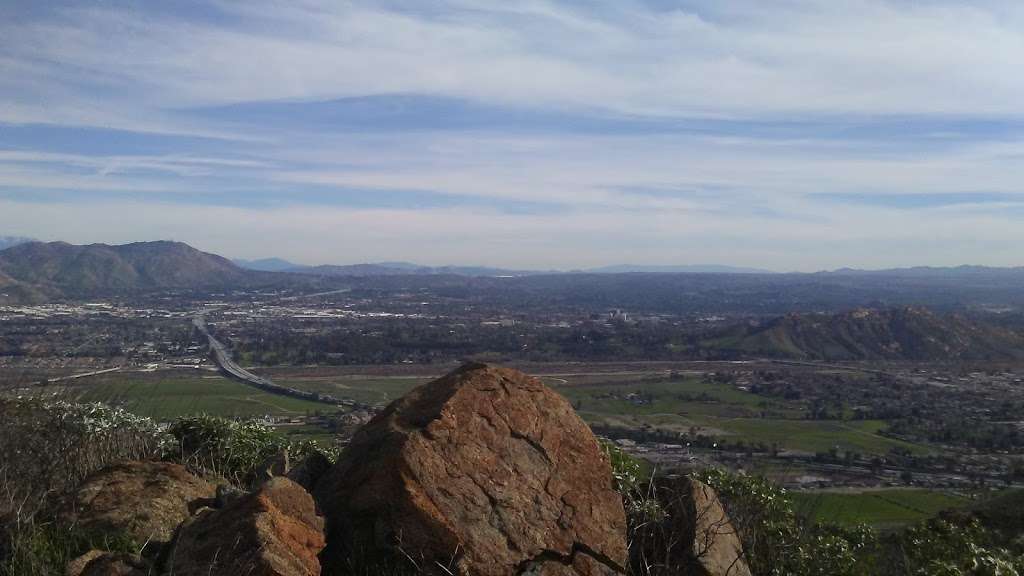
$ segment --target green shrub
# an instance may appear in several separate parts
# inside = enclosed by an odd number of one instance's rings
[[[603,451],[611,465],[614,487],[622,496],[628,524],[633,526],[662,519],[666,513],[653,490],[653,486],[650,482],[650,471],[647,463],[631,456],[622,450],[612,442],[602,440],[600,444]]]
[[[314,452],[320,452],[333,462],[337,457],[337,449],[325,449],[313,441],[294,442],[284,435],[261,423],[248,420],[239,421],[215,416],[202,415],[176,419],[168,429],[168,433],[173,440],[164,455],[167,459],[179,461],[200,472],[216,474],[238,485],[245,486],[254,480],[253,475],[260,465],[282,452],[287,452],[291,461],[298,461]]]
[[[993,534],[974,519],[962,524],[956,524],[942,519],[933,519],[911,528],[898,535],[896,541],[905,573],[917,576],[1019,576],[1024,573],[1024,557],[1012,553],[993,544]]]
[[[695,477],[715,489],[723,503],[743,544],[747,562],[754,574],[777,576],[854,576],[876,574],[878,541],[876,533],[865,525],[852,528],[808,523],[798,517],[785,490],[764,478],[737,474],[710,468]]]

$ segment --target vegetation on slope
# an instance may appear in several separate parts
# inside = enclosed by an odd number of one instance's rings
[[[58,242],[47,243],[35,242],[17,245],[0,252],[0,269],[10,282],[33,287],[44,294],[61,294],[72,297],[99,294],[118,294],[142,290],[212,288],[243,284],[252,275],[222,257],[202,252],[182,243],[161,241],[136,243],[116,246],[97,244],[82,246]]]
[[[160,458],[184,462],[199,473],[214,473],[244,487],[256,465],[283,449],[301,456],[316,447],[292,444],[259,424],[208,417],[182,418],[164,432],[145,419],[99,405],[82,405],[37,400],[0,403],[6,426],[0,432],[0,457],[5,491],[0,502],[0,574],[7,576],[60,573],[67,561],[92,548],[136,553],[141,546],[116,533],[88,534],[74,527],[64,527],[50,521],[51,504],[86,475],[113,462],[142,458]],[[1003,518],[999,526],[989,526],[984,513],[963,513],[923,522],[901,532],[881,534],[865,526],[846,527],[811,521],[796,513],[789,493],[764,479],[709,469],[697,477],[717,491],[737,529],[753,574],[760,576],[935,576],[1018,576],[1024,573],[1019,519]],[[631,575],[680,574],[678,525],[671,520],[673,478],[650,477],[649,469],[611,445],[606,445],[617,487],[623,496],[629,518]]]
[[[243,488],[252,485],[259,465],[284,450],[297,460],[317,450],[332,461],[337,453],[311,442],[296,442],[256,422],[203,416],[176,419],[165,431],[151,420],[100,404],[80,404],[50,399],[0,400],[0,488],[0,576],[28,576],[60,574],[70,560],[92,549],[114,552],[138,552],[145,543],[132,541],[123,534],[87,532],[76,526],[64,526],[54,520],[55,511],[64,496],[90,474],[112,464],[133,460],[163,460],[181,463],[200,476],[211,476]]]
[[[997,360],[1020,359],[1024,356],[1024,340],[1017,334],[998,328],[977,323],[955,315],[943,316],[919,307],[905,307],[885,310],[860,309],[840,314],[789,314],[755,327],[744,327],[725,337],[708,342],[709,347],[749,355],[772,356],[806,360],[844,361],[851,360],[911,360],[916,361]]]

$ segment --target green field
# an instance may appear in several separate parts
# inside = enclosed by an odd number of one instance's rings
[[[275,383],[292,388],[327,394],[337,397],[375,405],[384,405],[400,397],[412,388],[430,380],[426,378],[358,376],[347,375],[328,377],[310,377],[287,375],[271,375]]]
[[[804,407],[798,403],[766,398],[726,384],[705,381],[695,373],[671,377],[664,371],[636,372],[549,374],[541,378],[566,397],[590,424],[635,429],[653,429],[672,435],[696,431],[702,435],[811,452],[826,452],[834,448],[864,454],[886,454],[895,448],[921,453],[929,449],[879,435],[885,422],[846,420],[804,420]],[[141,414],[161,419],[200,412],[225,416],[296,415],[334,410],[331,406],[270,394],[208,372],[178,370],[152,373],[118,372],[76,382],[68,388],[82,400],[111,402]],[[282,385],[380,406],[386,405],[412,388],[431,379],[425,375],[389,375],[386,370],[369,374],[346,373],[343,369],[321,367],[273,368],[259,371]]]
[[[843,525],[868,524],[878,528],[895,528],[933,517],[943,510],[969,507],[974,501],[962,495],[947,492],[918,489],[891,489],[856,493],[838,492],[790,492],[797,513],[817,521],[826,521]]]
[[[267,393],[211,373],[198,374],[177,372],[162,372],[146,374],[119,373],[96,379],[68,389],[65,394],[83,401],[98,401],[122,407],[137,414],[158,419],[170,419],[175,417],[202,413],[233,417],[304,415],[315,412],[333,412],[334,408],[324,404]]]
[[[886,426],[882,421],[834,420],[806,420],[801,418],[803,411],[800,405],[762,397],[727,385],[701,381],[693,377],[672,379],[650,375],[646,376],[591,376],[579,378],[566,378],[564,383],[548,381],[570,400],[585,419],[593,424],[633,428],[649,427],[672,433],[687,433],[695,427],[701,435],[719,435],[727,439],[778,445],[782,448],[812,452],[826,452],[833,448],[864,454],[888,454],[894,447],[920,453],[928,452],[929,448],[881,436],[878,432]]]

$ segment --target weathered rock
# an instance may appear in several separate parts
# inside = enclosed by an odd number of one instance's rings
[[[323,519],[317,516],[313,499],[301,486],[282,476],[270,480],[253,493],[230,502],[224,509],[205,511],[181,526],[166,563],[167,571],[178,576],[311,576],[320,575],[320,564],[317,556],[324,547]]]
[[[692,542],[690,551],[698,576],[750,576],[751,572],[743,556],[742,545],[735,529],[714,490],[702,482],[689,478],[682,478],[677,485],[677,498],[670,513],[675,523],[676,533],[681,535],[685,542]]]
[[[162,462],[126,462],[105,468],[88,477],[76,490],[62,512],[61,517],[70,524],[75,523],[79,529],[110,533],[124,533],[140,544],[149,542],[162,543],[169,541],[178,525],[190,516],[193,510],[212,501],[215,494],[215,486],[187,472],[182,465]]]
[[[98,550],[92,550],[69,563],[65,572],[66,576],[148,576],[151,572],[150,565],[138,555],[109,553]]]
[[[315,494],[328,519],[328,547],[323,556],[325,574],[339,574],[347,560],[368,551],[379,556],[413,558],[425,572],[439,565],[463,575],[500,576],[526,573],[588,575],[621,573],[626,562],[625,519],[621,497],[613,490],[610,466],[589,428],[575,413],[568,402],[538,381],[515,370],[472,364],[414,390],[385,409],[357,434],[335,467],[317,484]]]
[[[303,459],[287,473],[287,477],[302,486],[308,490],[312,490],[317,482],[330,470],[332,463],[325,455],[315,450]]]

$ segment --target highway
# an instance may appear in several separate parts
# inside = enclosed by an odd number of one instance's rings
[[[237,364],[231,357],[225,345],[214,337],[207,328],[204,316],[198,315],[193,318],[193,325],[207,338],[210,350],[218,367],[229,375],[235,378],[260,387],[277,386],[268,379],[258,376],[246,370]]]
[[[204,313],[198,313],[192,320],[194,327],[207,338],[208,344],[214,360],[223,373],[232,378],[268,392],[338,406],[347,406],[358,409],[374,409],[370,405],[307,391],[290,388],[276,384],[267,378],[256,375],[238,365],[232,358],[226,346],[212,335],[207,327]]]

